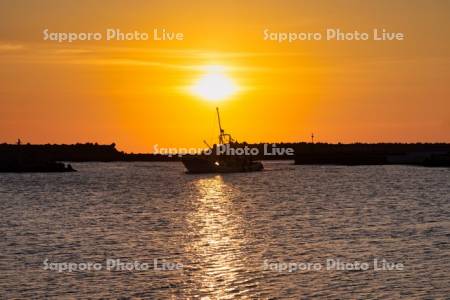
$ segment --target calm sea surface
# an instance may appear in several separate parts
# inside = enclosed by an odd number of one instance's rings
[[[182,163],[91,163],[73,164],[80,172],[67,174],[0,174],[0,298],[102,298],[185,299],[295,299],[308,298],[331,299],[400,299],[445,298],[450,296],[450,169],[401,166],[342,167],[338,166],[295,166],[288,162],[265,162],[266,171],[257,173],[214,175],[186,175]],[[326,262],[338,260],[343,263],[367,263],[369,270],[329,269]],[[99,270],[58,271],[55,267],[71,263],[81,266],[90,262],[98,264]],[[106,260],[132,264],[136,261],[144,270],[108,269]],[[389,264],[404,265],[403,270],[374,270],[373,259],[386,260]],[[281,270],[288,265],[298,270]],[[318,269],[304,269],[308,263]]]

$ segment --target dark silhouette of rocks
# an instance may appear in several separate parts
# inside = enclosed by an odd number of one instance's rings
[[[21,144],[23,145],[18,144],[14,145],[10,144],[0,144],[0,156],[18,157],[51,161],[70,161],[74,162],[97,161],[117,161],[122,159],[123,152],[118,152],[115,148],[115,144],[107,145],[102,145],[91,143],[84,144],[63,145],[51,144],[41,145]]]
[[[450,144],[440,143],[419,143],[411,144],[389,143],[367,144],[363,143],[347,144],[331,144],[319,143],[315,144],[309,143],[295,145],[295,164],[317,164],[322,165],[326,164],[341,165],[388,165],[397,164],[427,166],[450,166]]]
[[[20,141],[16,144],[0,144],[0,172],[66,172],[75,171],[70,164],[66,166],[63,162],[102,162],[125,161],[168,161],[179,160],[179,157],[169,157],[164,155],[142,154],[128,154],[118,151],[115,144],[107,145],[100,145],[96,143],[91,143],[67,145],[51,144],[42,145],[22,144]]]
[[[236,147],[244,147],[257,148],[259,153],[255,158],[259,160],[295,160],[295,164],[309,165],[307,164],[326,165],[380,165],[397,164],[427,166],[450,166],[450,144],[444,143],[413,143],[409,144],[403,143],[359,143],[345,144],[311,143],[301,142],[299,143],[275,143],[277,148],[290,148],[294,149],[294,155],[268,155],[265,151],[265,146],[270,152],[273,148],[271,143],[267,143],[249,144],[245,143],[237,144]]]
[[[6,144],[0,145],[0,172],[73,172],[75,171],[70,164],[59,162],[52,158],[48,153],[36,151],[35,147],[30,145],[20,145],[20,139],[17,145],[8,145]]]
[[[70,164],[66,164],[58,162],[47,161],[27,160],[19,161],[21,160],[14,160],[16,161],[2,162],[0,164],[0,172],[4,173],[6,172],[23,173],[44,172],[42,173],[65,172],[75,172],[75,171]]]
[[[442,143],[417,143],[413,144],[387,143],[368,144],[364,143],[345,144],[307,143],[276,143],[277,148],[293,148],[296,155],[267,155],[264,150],[264,145],[272,145],[263,143],[255,144],[234,144],[235,147],[249,147],[258,149],[259,154],[252,158],[260,160],[295,160],[295,164],[342,165],[372,165],[399,164],[440,167],[445,166],[450,166],[450,144]],[[48,144],[44,145],[18,144],[0,144],[0,172],[63,172],[74,171],[70,165],[66,165],[61,162],[89,162],[96,161],[101,162],[124,161],[178,161],[182,159],[176,155],[172,156],[158,154],[142,154],[126,153],[117,150],[115,144],[107,145],[100,145],[96,143],[65,145]]]

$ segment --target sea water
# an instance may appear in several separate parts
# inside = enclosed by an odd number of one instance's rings
[[[110,298],[131,297],[147,299],[175,299],[198,298],[299,299],[305,297],[327,299],[382,298],[393,299],[445,298],[449,295],[450,245],[450,169],[403,166],[296,166],[289,162],[264,162],[265,171],[252,173],[187,175],[181,163],[82,163],[72,164],[79,172],[54,174],[0,174],[0,298]]]

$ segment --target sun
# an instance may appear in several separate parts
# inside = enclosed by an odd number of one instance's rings
[[[234,94],[237,90],[237,87],[233,80],[226,74],[224,67],[220,66],[205,66],[205,72],[191,88],[191,92],[201,97],[206,100],[211,101],[220,101],[228,98]]]

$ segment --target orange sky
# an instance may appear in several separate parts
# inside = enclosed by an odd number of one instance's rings
[[[305,141],[313,131],[317,140],[329,142],[389,142],[450,142],[450,34],[450,1],[225,1],[221,4],[208,1],[0,1],[0,142],[13,142],[20,138],[25,142],[37,143],[116,142],[120,151],[151,152],[154,144],[164,147],[200,147],[204,138],[212,143],[218,134],[214,108],[216,104],[205,101],[185,90],[202,74],[204,65],[223,65],[229,69],[228,75],[238,84],[240,91],[228,100],[219,103],[225,128],[238,139],[250,142]],[[263,40],[263,32],[266,28],[272,31],[303,31],[322,32],[327,28],[340,28],[345,31],[371,32],[374,27],[406,34],[405,41],[304,41],[285,43]],[[90,41],[67,43],[44,41],[42,31],[46,28],[53,32],[103,32],[107,28],[118,28],[124,32],[137,30],[147,32],[160,28],[184,33],[184,41]]]

